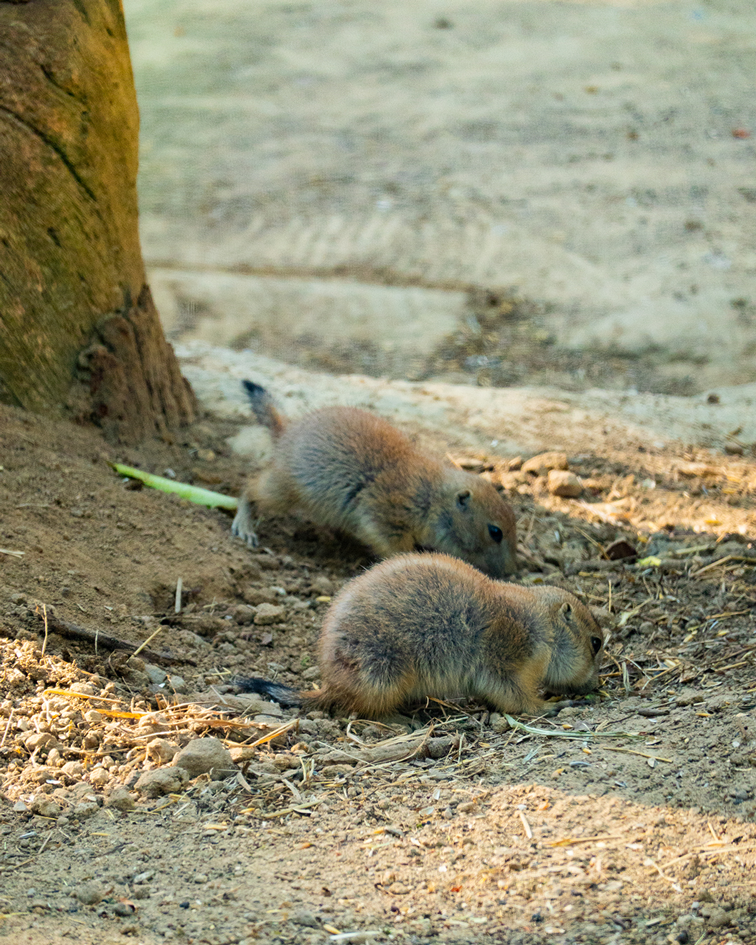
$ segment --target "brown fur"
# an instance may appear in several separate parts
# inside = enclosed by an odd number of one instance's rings
[[[335,407],[315,411],[290,424],[274,408],[265,389],[246,384],[256,417],[273,432],[277,444],[271,465],[247,483],[232,528],[233,533],[256,546],[252,502],[269,513],[299,510],[317,524],[339,529],[358,539],[381,557],[420,550],[443,552],[465,560],[496,578],[516,570],[516,525],[513,511],[488,481],[416,449],[409,439],[383,419],[357,408]]]
[[[543,707],[539,687],[557,692],[584,694],[596,688],[603,649],[603,633],[588,608],[573,595],[557,587],[547,586],[529,588],[491,580],[472,567],[447,555],[402,555],[378,565],[348,583],[329,608],[320,636],[321,690],[296,693],[293,703],[326,710],[341,710],[367,718],[389,715],[405,703],[426,697],[472,696],[483,700],[501,712],[537,714]],[[273,685],[259,689],[277,698],[286,688]]]

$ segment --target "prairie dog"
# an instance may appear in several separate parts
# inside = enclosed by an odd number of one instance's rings
[[[303,511],[314,523],[336,528],[355,537],[382,558],[406,551],[441,551],[467,561],[494,577],[501,577],[517,569],[515,513],[487,480],[417,450],[408,438],[384,420],[364,410],[348,407],[333,407],[316,410],[291,424],[278,412],[265,388],[243,381],[256,418],[270,429],[276,443],[272,463],[248,483],[240,499],[231,532],[254,546],[256,542],[251,502],[268,512]]]
[[[381,563],[349,582],[330,606],[320,635],[321,690],[303,693],[259,678],[238,680],[242,690],[260,692],[284,704],[355,713],[363,718],[390,715],[406,702],[427,697],[473,696],[484,700],[501,712],[538,714],[543,706],[538,687],[561,693],[584,694],[596,688],[604,641],[603,633],[588,608],[570,593],[554,586],[527,587],[491,580],[473,567],[445,554],[401,555]]]

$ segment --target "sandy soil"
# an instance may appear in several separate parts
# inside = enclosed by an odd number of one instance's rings
[[[140,197],[143,245],[160,311],[176,337],[209,339],[330,371],[343,371],[350,340],[360,341],[345,369],[423,378],[436,369],[436,348],[460,380],[498,384],[554,383],[577,389],[593,386],[684,394],[751,381],[756,369],[756,192],[753,180],[756,11],[751,0],[691,3],[687,0],[426,0],[279,2],[231,0],[124,0],[142,122]],[[497,325],[472,332],[475,288],[511,295],[519,302]]]
[[[240,486],[243,466],[228,444],[240,433],[240,421],[206,418],[176,442],[113,451],[94,432],[2,410],[2,692],[0,707],[1,936],[13,943],[175,941],[211,943],[361,941],[543,943],[753,943],[756,939],[756,785],[754,657],[756,550],[749,536],[756,476],[753,460],[697,450],[629,449],[624,442],[569,457],[586,490],[579,500],[556,499],[510,455],[458,452],[456,457],[505,487],[518,512],[525,582],[563,582],[595,608],[611,637],[598,698],[520,728],[479,706],[446,704],[416,709],[396,728],[296,713],[233,694],[226,682],[239,671],[266,674],[300,687],[316,684],[315,641],[324,609],[339,586],[371,561],[358,547],[292,519],[261,522],[262,548],[255,554],[229,536],[229,517],[119,481],[104,460],[114,458],[232,493]],[[216,736],[231,748],[240,768],[224,779],[201,775],[152,798],[134,789],[144,771],[170,771],[174,749],[202,736]],[[158,656],[135,656],[58,632],[57,620],[136,644],[149,638]],[[645,560],[611,559],[611,544],[621,537]],[[134,809],[120,810],[116,787],[125,786]],[[181,614],[173,612],[177,578],[183,582]],[[276,623],[255,619],[273,605]],[[438,434],[424,432],[425,441],[444,446]]]

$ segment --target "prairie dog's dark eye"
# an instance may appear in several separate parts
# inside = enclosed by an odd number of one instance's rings
[[[497,544],[502,542],[503,536],[503,532],[498,526],[491,524],[488,525],[488,530],[491,537]]]
[[[603,641],[601,638],[594,636],[590,640],[592,651],[594,655],[597,655],[601,649],[603,645]]]

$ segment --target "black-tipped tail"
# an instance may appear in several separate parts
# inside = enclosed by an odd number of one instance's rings
[[[299,692],[293,688],[258,677],[238,677],[233,680],[233,684],[238,688],[240,692],[261,694],[278,703],[285,708],[298,707],[302,705],[302,698]]]
[[[284,430],[286,421],[276,408],[268,391],[260,385],[245,379],[241,384],[248,397],[255,417],[259,423],[269,428],[274,437],[278,437]]]

